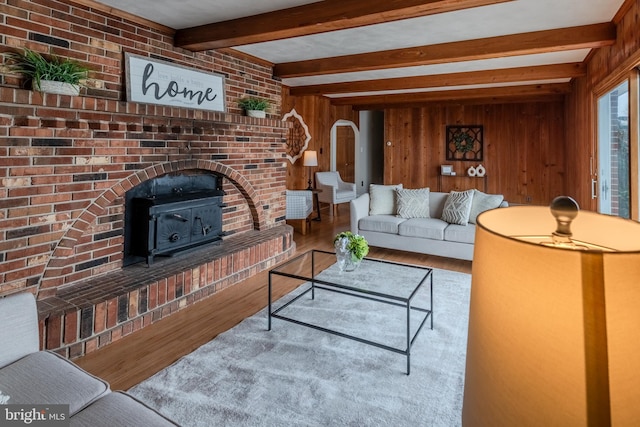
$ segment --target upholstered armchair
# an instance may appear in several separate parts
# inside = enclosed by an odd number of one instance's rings
[[[307,227],[309,222],[309,215],[313,212],[312,192],[309,190],[286,190],[286,221],[295,220],[301,220],[301,234],[305,235],[307,231]]]
[[[332,211],[335,215],[337,212],[337,205],[341,203],[346,203],[357,197],[355,183],[344,182],[341,178],[339,172],[335,171],[329,171],[327,172],[316,172],[316,185],[317,189],[321,190],[318,195],[320,202],[327,203],[332,207]]]

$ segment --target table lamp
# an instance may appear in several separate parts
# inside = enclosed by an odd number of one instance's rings
[[[317,167],[318,163],[317,152],[310,150],[305,150],[303,157],[303,166],[309,167],[309,174],[308,185],[307,190],[312,190],[312,180],[311,175],[312,177],[311,167]]]
[[[463,426],[637,426],[640,415],[640,222],[579,210],[576,203],[567,196],[554,199],[550,207],[520,206],[494,209],[478,216],[473,260],[467,356],[462,417]]]

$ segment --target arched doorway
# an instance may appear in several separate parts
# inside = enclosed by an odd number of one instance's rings
[[[360,174],[357,167],[358,155],[360,149],[359,132],[358,128],[352,121],[344,120],[338,120],[333,125],[331,131],[331,159],[330,170],[339,172],[344,181],[358,183],[361,179]]]

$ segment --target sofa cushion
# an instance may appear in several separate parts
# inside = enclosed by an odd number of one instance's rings
[[[39,351],[28,355],[0,369],[0,386],[4,395],[9,397],[8,404],[69,404],[69,413],[72,415],[110,390],[107,383],[100,379],[91,375],[71,362],[54,353],[43,351]]]
[[[400,188],[395,190],[397,199],[397,216],[404,218],[430,218],[430,213],[429,199],[430,189],[428,188],[414,189],[404,189]]]
[[[384,185],[370,184],[369,192],[370,200],[369,215],[396,215],[397,211],[396,204],[396,198],[395,189],[403,188],[402,184],[392,185]]]
[[[451,191],[445,203],[441,219],[452,224],[466,225],[468,224],[474,192],[474,190],[461,191],[463,192]]]
[[[475,238],[475,234],[476,226],[472,224],[469,224],[465,226],[461,225],[453,224],[449,224],[446,228],[444,232],[444,240],[453,242],[474,244]]]
[[[444,231],[448,224],[446,222],[436,218],[414,218],[412,219],[408,219],[398,225],[398,234],[402,236],[426,238],[431,239],[440,240],[444,240]]]
[[[430,218],[441,218],[444,206],[449,194],[448,193],[438,192],[431,191],[429,196],[430,212]]]
[[[394,215],[375,215],[365,217],[359,220],[358,226],[360,230],[394,234],[398,234],[398,225],[407,220],[397,217]]]
[[[17,360],[29,354],[39,350],[38,315],[35,298],[31,293],[23,292],[0,298],[0,344],[0,367],[4,366]]]
[[[474,190],[474,192],[469,219],[469,223],[475,224],[477,216],[481,213],[488,210],[493,209],[500,207],[504,199],[503,195],[498,195],[487,194],[482,192],[478,190]]]
[[[137,427],[145,427],[152,426],[157,427],[178,425],[164,417],[133,397],[125,393],[119,392],[110,393],[96,401],[70,418],[70,427],[114,427],[118,426]]]

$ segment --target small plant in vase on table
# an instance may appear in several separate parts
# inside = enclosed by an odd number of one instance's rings
[[[355,234],[349,231],[344,231],[336,235],[334,239],[334,247],[336,251],[337,262],[340,271],[352,271],[356,269],[362,260],[369,252],[369,247],[368,243],[364,237],[358,234]]]

